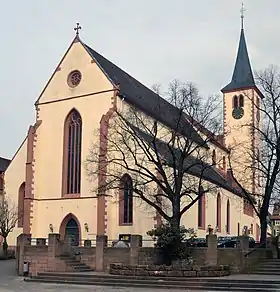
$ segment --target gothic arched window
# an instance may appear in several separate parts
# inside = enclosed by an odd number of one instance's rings
[[[238,97],[235,95],[233,98],[233,108],[237,108],[238,106]]]
[[[239,107],[244,107],[244,97],[245,96],[241,95],[239,97]]]
[[[203,229],[205,229],[205,219],[206,207],[205,196],[204,191],[202,187],[200,187],[199,194],[200,198],[198,200],[198,228]]]
[[[25,182],[24,182],[20,185],[18,193],[18,223],[17,221],[18,225],[19,228],[23,227],[24,221],[24,207],[25,189]]]
[[[260,120],[260,100],[258,96],[256,99],[256,115],[257,121],[259,124]]]
[[[225,172],[226,168],[226,158],[227,157],[223,156],[223,169]]]
[[[229,235],[230,231],[230,203],[228,198],[226,209],[226,231]]]
[[[216,223],[217,231],[220,232],[221,232],[221,198],[220,194],[218,194],[217,199],[217,203],[216,218]]]
[[[240,236],[240,223],[238,221],[237,228],[237,235]]]
[[[127,174],[126,174],[122,177],[120,186],[119,203],[119,223],[120,225],[133,224],[133,186],[131,177]]]
[[[216,153],[215,148],[212,153],[212,163],[214,167],[216,164]]]
[[[73,109],[68,115],[65,122],[64,129],[64,148],[63,171],[63,194],[80,194],[81,182],[81,156],[82,134],[82,120],[80,115],[77,110]]]

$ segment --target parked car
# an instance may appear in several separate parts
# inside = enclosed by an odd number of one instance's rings
[[[190,246],[195,247],[205,247],[207,246],[206,239],[204,238],[191,238],[193,239],[189,239],[188,242]]]
[[[217,246],[220,247],[229,247],[229,246],[231,243],[231,238],[229,237],[218,237],[217,242]]]
[[[238,237],[234,236],[230,237],[218,237],[218,247],[231,248],[235,248],[237,245]],[[255,246],[255,242],[254,238],[250,237],[249,238],[249,248],[254,248]]]

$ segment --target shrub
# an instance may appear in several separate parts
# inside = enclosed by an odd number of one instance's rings
[[[159,249],[160,253],[160,257],[163,264],[171,265],[173,261],[189,259],[190,253],[189,245],[187,240],[187,236],[195,236],[195,235],[192,229],[186,229],[183,225],[177,228],[168,223],[158,227],[147,232],[147,235],[151,236],[152,238],[156,239],[155,247]]]

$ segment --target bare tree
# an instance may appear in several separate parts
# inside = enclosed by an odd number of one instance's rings
[[[219,101],[217,97],[202,98],[199,94],[197,88],[191,83],[182,83],[178,81],[174,81],[169,85],[166,100],[157,95],[158,100],[157,105],[153,110],[153,117],[133,106],[123,102],[123,110],[116,111],[109,123],[109,132],[100,137],[100,141],[106,141],[107,151],[100,156],[100,144],[94,144],[86,161],[86,167],[89,177],[95,180],[99,174],[105,177],[104,182],[97,191],[99,196],[114,194],[111,190],[118,190],[123,188],[123,178],[126,173],[131,177],[132,184],[131,189],[133,196],[154,209],[165,221],[170,223],[174,228],[179,229],[182,216],[200,199],[202,195],[216,188],[211,182],[221,176],[212,168],[212,152],[209,147],[209,142],[218,144],[217,139],[221,129],[219,118]]]
[[[256,110],[257,120],[260,120],[260,124],[251,123],[245,126],[250,127],[251,131],[255,134],[259,142],[256,147],[245,150],[249,153],[249,158],[252,163],[245,166],[250,169],[253,175],[253,179],[256,186],[252,191],[245,187],[243,182],[237,177],[237,173],[233,173],[233,177],[235,181],[249,201],[260,220],[261,232],[261,237],[260,241],[264,245],[266,244],[269,210],[270,206],[279,199],[280,183],[279,171],[280,173],[280,75],[277,67],[271,67],[256,74],[256,79],[263,96],[262,101],[254,99],[250,96],[245,96],[251,100]]]
[[[16,225],[18,221],[18,215],[16,206],[6,197],[5,196],[1,198],[0,205],[0,234],[3,238],[3,250],[4,254],[7,254],[8,247],[7,240],[8,235],[12,232]]]

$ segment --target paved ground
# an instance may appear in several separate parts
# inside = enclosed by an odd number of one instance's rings
[[[60,285],[50,284],[34,283],[24,282],[22,278],[17,276],[15,270],[15,260],[10,260],[8,261],[0,261],[0,292],[61,292],[83,292],[87,291],[96,292],[141,292],[147,292],[147,289],[125,288],[96,287],[92,286],[68,285]],[[166,292],[171,290],[155,290],[158,292]],[[176,292],[174,289],[172,292]]]
[[[22,278],[17,276],[15,270],[15,260],[10,260],[8,261],[0,261],[0,292],[86,292],[84,291],[98,292],[147,292],[147,289],[129,288],[121,288],[99,287],[90,286],[70,285],[48,284],[24,282]],[[233,279],[258,279],[261,277],[258,275],[232,275],[224,278]],[[263,280],[279,280],[277,276],[261,276]],[[169,291],[176,292],[183,291],[181,290],[158,290],[157,288],[156,292],[165,292]],[[186,291],[184,292],[192,292],[190,290]]]

